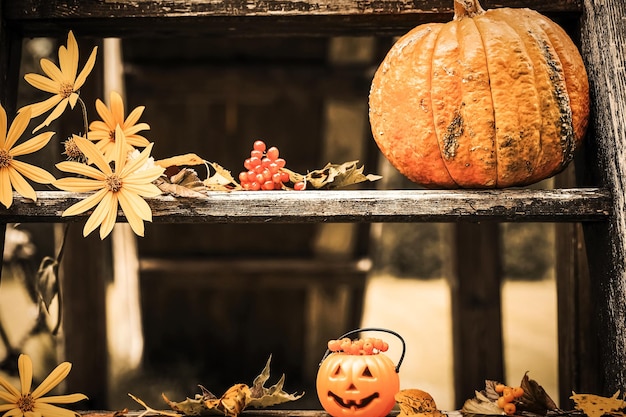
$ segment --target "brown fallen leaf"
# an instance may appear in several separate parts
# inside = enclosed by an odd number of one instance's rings
[[[398,417],[443,417],[443,413],[439,411],[433,398],[430,394],[422,390],[416,389],[404,389],[395,394],[394,396],[400,410]]]
[[[619,399],[620,391],[618,391],[610,398],[589,394],[577,394],[573,392],[571,398],[575,403],[575,408],[583,412],[589,417],[615,416],[622,417],[626,415],[626,403],[623,398]]]
[[[191,166],[202,165],[205,163],[204,159],[193,153],[187,153],[189,154],[180,155],[159,160],[155,161],[155,164],[160,166],[164,168],[168,168],[174,166]]]

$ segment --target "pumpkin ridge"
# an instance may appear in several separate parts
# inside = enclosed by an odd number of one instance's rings
[[[564,30],[546,17],[539,14],[536,17],[537,25],[543,29],[546,36],[559,59],[563,73],[565,89],[569,98],[569,107],[572,117],[572,128],[574,132],[574,152],[579,147],[586,132],[588,122],[589,108],[589,87],[586,70],[580,54],[577,48]]]
[[[496,12],[504,9],[492,9],[481,15],[474,18],[482,38],[488,60],[487,65],[491,87],[495,118],[497,174],[497,188],[528,184],[530,181],[533,163],[537,158],[538,151],[535,146],[529,146],[530,142],[537,143],[539,136],[541,115],[540,115],[538,93],[534,81],[532,62],[528,55],[523,41],[511,25]]]
[[[528,13],[532,11],[528,9],[512,9],[504,8],[493,11],[515,31],[521,40],[532,63],[534,80],[538,95],[538,122],[537,131],[539,135],[536,144],[538,151],[537,157],[532,160],[532,164],[529,168],[529,177],[526,183],[532,183],[549,176],[557,170],[562,160],[562,150],[555,140],[558,135],[556,123],[558,116],[554,111],[557,106],[553,92],[555,83],[546,72],[548,58],[545,52],[545,47],[542,43],[542,30],[534,24]]]
[[[433,126],[434,132],[444,168],[457,188],[459,187],[459,183],[455,177],[450,171],[446,160],[454,157],[456,149],[458,146],[458,142],[456,142],[454,136],[450,137],[440,137],[437,127],[436,112],[436,108],[433,96],[434,96],[433,91],[434,70],[435,66],[434,63],[435,53],[442,31],[446,29],[447,25],[444,25],[440,31],[438,32],[434,42],[434,46],[431,50],[430,61],[429,83],[431,88],[430,100],[431,116],[431,126]],[[448,129],[451,127],[448,124]]]

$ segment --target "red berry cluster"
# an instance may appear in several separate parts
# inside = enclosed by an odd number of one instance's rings
[[[283,188],[283,184],[290,181],[289,173],[283,169],[287,162],[279,156],[279,151],[277,147],[270,147],[269,150],[263,140],[258,140],[253,143],[253,148],[250,153],[250,157],[244,160],[244,166],[247,171],[242,171],[239,175],[239,180],[243,189],[255,191],[262,190],[279,190]],[[305,189],[305,182],[298,182],[292,187],[296,190],[301,190]]]
[[[511,415],[515,414],[516,410],[516,405],[514,404],[514,400],[523,396],[524,392],[523,388],[519,387],[512,387],[502,384],[497,384],[495,387],[495,391],[500,394],[496,402],[499,408],[503,409],[503,410],[507,415]]]
[[[332,352],[338,352],[342,351],[345,353],[355,355],[370,355],[387,351],[389,347],[389,344],[380,339],[374,338],[366,338],[354,340],[347,338],[342,339],[329,340],[328,345],[328,349]]]

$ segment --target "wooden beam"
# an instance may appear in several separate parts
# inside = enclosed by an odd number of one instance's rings
[[[611,197],[605,190],[594,188],[575,189],[533,190],[527,189],[442,191],[438,190],[344,190],[278,191],[249,192],[245,191],[227,192],[208,192],[205,198],[178,198],[166,195],[146,200],[153,210],[153,222],[178,223],[211,223],[260,222],[295,223],[327,221],[332,222],[364,221],[369,222],[418,222],[422,221],[441,222],[493,220],[498,221],[544,221],[557,222],[580,221],[605,221],[610,214]],[[61,213],[71,205],[85,198],[88,194],[47,191],[39,192],[36,203],[15,193],[13,205],[8,209],[0,206],[0,222],[66,222],[83,221],[88,214],[63,218]]]
[[[592,285],[592,294],[596,310],[593,316],[598,338],[603,376],[603,390],[597,394],[611,395],[620,389],[623,393],[626,387],[626,193],[626,120],[624,113],[626,106],[626,52],[623,46],[626,41],[626,3],[622,0],[584,0],[581,27],[582,52],[589,75],[592,100],[592,139],[598,155],[596,165],[600,181],[608,187],[614,197],[612,215],[609,222],[584,225]]]
[[[105,36],[171,36],[175,33],[216,34],[235,36],[251,36],[302,35],[319,36],[333,34],[375,34],[398,35],[421,23],[450,20],[453,13],[453,2],[449,0],[422,0],[418,2],[391,0],[310,0],[250,1],[228,0],[224,1],[178,0],[24,0],[5,4],[7,19],[14,28],[26,36],[42,36],[61,35],[71,28],[82,35]],[[483,0],[482,5],[486,8],[506,6],[511,7],[528,7],[550,15],[580,13],[582,0],[558,0],[547,2],[543,0]]]

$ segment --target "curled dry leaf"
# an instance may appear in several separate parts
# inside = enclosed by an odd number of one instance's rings
[[[192,153],[187,153],[189,154],[180,155],[160,160],[155,161],[155,164],[160,166],[164,168],[168,168],[174,166],[191,166],[202,165],[206,162],[202,158],[197,155]]]
[[[624,417],[626,414],[626,403],[623,397],[619,399],[620,391],[617,391],[613,396],[609,398],[596,395],[586,394],[577,394],[573,392],[571,398],[575,403],[575,408],[585,413],[589,417],[596,417],[609,416]]]
[[[418,417],[443,417],[443,413],[439,411],[433,398],[429,393],[418,389],[404,389],[395,394],[394,396],[400,410],[398,417],[409,417],[413,416]]]
[[[358,161],[351,161],[340,164],[328,164],[322,169],[312,171],[305,175],[300,174],[287,170],[290,175],[290,180],[293,184],[299,181],[305,181],[307,184],[307,189],[335,189],[348,187],[357,184],[368,181],[375,181],[383,177],[372,174],[363,174],[364,166],[358,167]]]
[[[242,413],[248,407],[260,408],[297,400],[305,394],[289,394],[283,391],[284,374],[276,384],[268,388],[264,386],[269,377],[270,356],[261,374],[256,377],[251,388],[245,384],[235,384],[230,388],[219,398],[201,386],[202,394],[196,394],[193,399],[188,398],[181,402],[172,402],[163,394],[163,398],[172,410],[190,416],[213,415],[217,414],[235,417]]]
[[[238,189],[241,189],[241,187],[237,181],[233,178],[231,172],[218,164],[213,162],[207,162],[208,166],[212,167],[215,173],[203,181],[203,183],[209,190],[220,191],[230,191]]]

